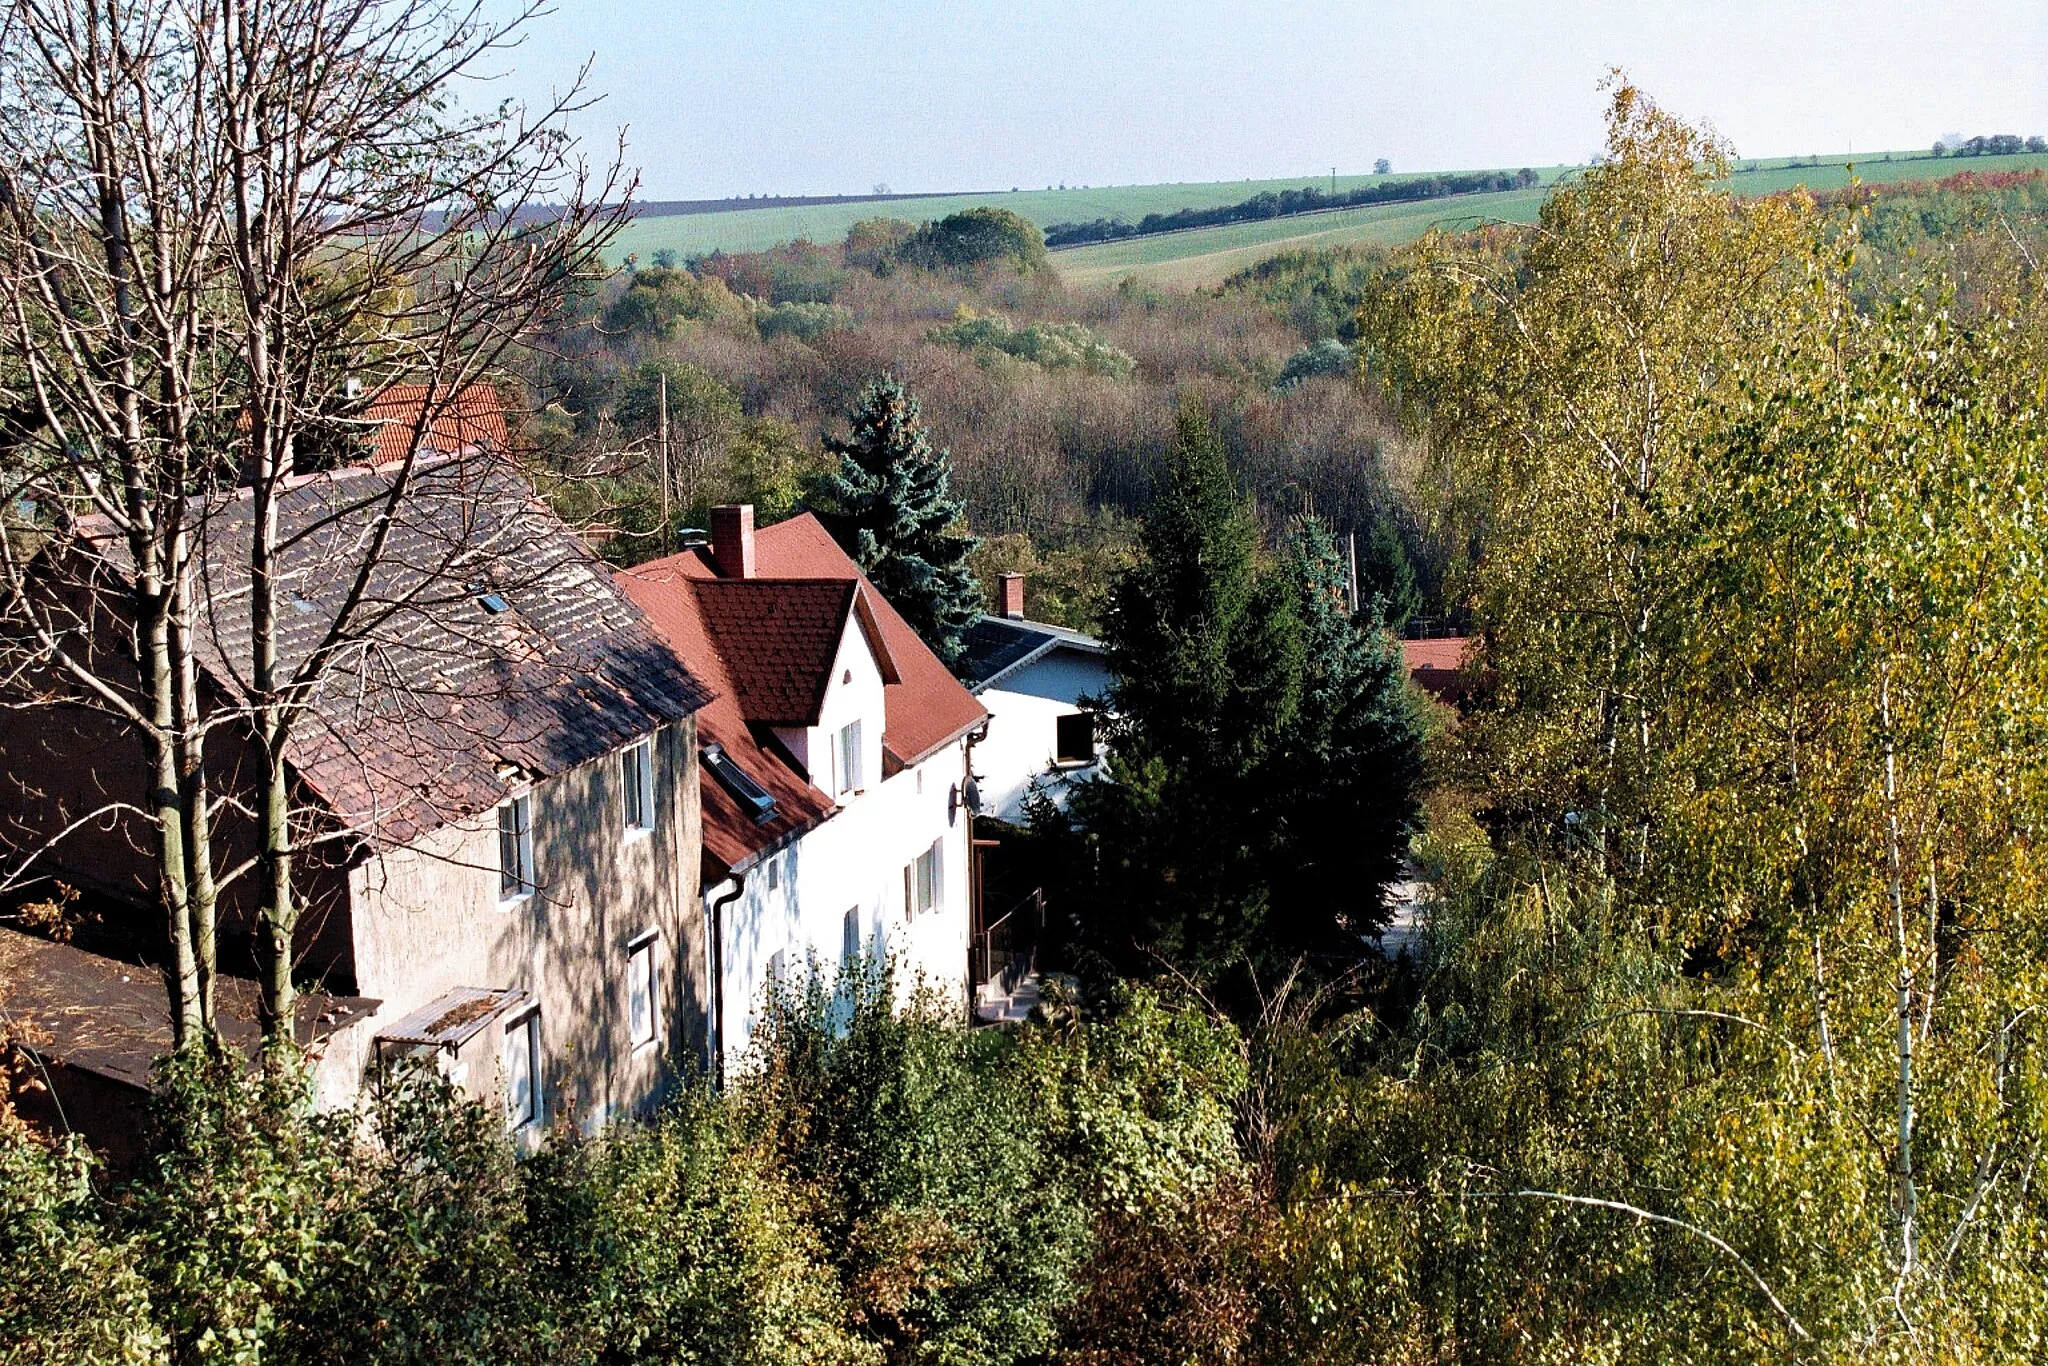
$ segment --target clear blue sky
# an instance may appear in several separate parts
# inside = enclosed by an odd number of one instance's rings
[[[492,92],[537,98],[593,58],[592,88],[606,97],[575,126],[589,142],[607,144],[624,125],[645,198],[864,192],[878,181],[902,191],[1215,180],[1368,170],[1377,156],[1411,171],[1581,162],[1601,144],[1599,78],[1619,64],[1665,106],[1714,125],[1747,157],[1922,146],[1947,132],[2048,134],[2048,0],[1720,0],[1691,4],[1636,0],[1407,0],[1403,3],[1164,0],[666,0],[559,0],[519,50],[504,55]]]

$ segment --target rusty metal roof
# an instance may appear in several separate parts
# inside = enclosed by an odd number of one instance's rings
[[[506,1012],[527,1005],[532,999],[524,990],[460,987],[446,993],[425,1006],[376,1031],[378,1042],[457,1048]]]

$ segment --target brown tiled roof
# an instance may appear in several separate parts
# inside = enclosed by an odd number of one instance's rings
[[[696,716],[699,745],[719,743],[730,758],[776,799],[775,814],[759,824],[707,773],[700,782],[704,850],[715,877],[827,817],[834,803],[776,750],[764,745],[748,722],[722,656],[714,646],[698,591],[707,585],[679,571],[673,558],[619,572],[615,582],[644,612],[693,675],[714,695]]]
[[[748,721],[777,726],[816,725],[856,590],[853,580],[784,579],[704,580],[696,583],[696,599]]]
[[[453,454],[482,449],[503,455],[509,448],[508,424],[500,392],[493,384],[480,382],[467,385],[451,397],[445,386],[437,391],[444,397],[420,438],[420,451]],[[362,421],[375,423],[373,462],[382,463],[402,459],[412,449],[413,435],[427,415],[430,386],[423,384],[398,384],[379,393],[364,410]]]
[[[724,578],[707,548],[698,548],[619,572],[618,583],[650,616],[693,674],[717,695],[698,715],[699,741],[715,741],[777,799],[777,815],[759,827],[708,775],[702,780],[705,853],[729,869],[830,814],[833,804],[766,739],[765,725],[808,725],[815,719],[849,609],[867,634],[884,677],[884,755],[897,769],[917,762],[985,719],[988,714],[866,579],[814,518],[808,514],[755,532],[757,579]],[[794,630],[792,642],[773,638],[784,627]]]
[[[755,532],[758,573],[789,578],[861,579],[882,637],[896,667],[897,681],[885,682],[885,752],[898,767],[914,764],[985,719],[987,712],[865,577],[814,516],[807,513]],[[708,578],[714,573],[704,552],[690,552]]]
[[[400,842],[498,804],[511,788],[574,768],[693,712],[707,700],[705,688],[682,668],[598,561],[501,458],[473,456],[418,467],[410,493],[394,506],[388,541],[308,715],[297,726],[289,755],[300,779],[336,818],[381,840]],[[306,480],[282,493],[278,516],[287,551],[279,647],[284,669],[298,668],[327,639],[363,562],[371,528],[387,506],[395,475],[352,468]],[[246,696],[251,654],[247,601],[250,500],[245,494],[209,506],[197,524],[202,649],[210,672],[235,696]],[[101,541],[109,560],[124,558],[118,537]],[[482,599],[489,593],[507,608],[494,612]]]

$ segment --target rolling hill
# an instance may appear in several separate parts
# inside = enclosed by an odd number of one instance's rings
[[[857,220],[882,214],[923,221],[987,203],[1009,208],[1041,226],[1107,217],[1136,221],[1145,215],[1234,203],[1263,192],[1331,182],[1328,177],[1303,176],[1283,179],[958,194],[875,202],[776,205],[711,212],[643,214],[622,233],[613,255],[648,260],[660,249],[685,257],[714,250],[751,251],[798,239],[835,241]],[[1157,283],[1187,286],[1212,284],[1276,251],[1351,243],[1402,244],[1437,226],[1533,221],[1549,185],[1578,167],[1539,168],[1540,188],[1369,206],[1168,233],[1059,251],[1053,258],[1063,275],[1080,284],[1134,276]],[[1741,194],[1769,194],[1803,185],[1820,191],[1848,185],[1851,167],[1866,182],[1937,179],[1964,170],[2048,169],[2048,153],[1947,159],[1912,153],[1741,160],[1729,183]],[[1398,175],[1336,177],[1338,190],[1405,178]]]

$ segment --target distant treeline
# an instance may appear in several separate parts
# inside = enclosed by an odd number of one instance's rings
[[[1541,179],[1535,171],[1525,168],[1515,173],[1493,172],[1412,178],[1361,187],[1333,194],[1311,185],[1297,190],[1261,193],[1239,203],[1205,209],[1185,208],[1171,214],[1150,213],[1136,224],[1104,217],[1091,222],[1054,224],[1045,230],[1045,242],[1052,249],[1239,222],[1256,221],[1327,210],[1534,187]]]

